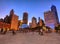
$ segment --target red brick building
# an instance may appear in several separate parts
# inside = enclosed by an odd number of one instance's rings
[[[18,30],[18,16],[14,14],[14,10],[13,9],[10,11],[10,15],[5,17],[2,22],[2,19],[0,22],[0,28],[6,29],[5,28],[12,30],[10,29]]]
[[[10,24],[2,22],[0,22],[0,28],[4,28],[7,29],[5,28],[10,29]]]

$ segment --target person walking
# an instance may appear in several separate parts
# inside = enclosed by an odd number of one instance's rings
[[[15,35],[16,34],[14,29],[12,29],[12,34]]]
[[[0,32],[1,32],[2,35],[3,31],[3,29],[2,27]]]

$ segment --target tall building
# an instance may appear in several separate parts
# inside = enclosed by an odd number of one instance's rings
[[[28,24],[28,14],[29,13],[25,12],[23,14],[23,24]]]
[[[10,13],[9,17],[8,14],[4,19],[0,19],[0,28],[7,29],[5,28],[10,29],[18,30],[18,16],[14,14],[14,12],[13,8],[10,12]]]
[[[45,25],[43,20],[41,19],[40,18],[38,26],[44,26]]]
[[[44,12],[44,14],[45,24],[50,27],[54,29],[54,26],[60,23],[59,22],[59,21],[56,8],[54,5],[52,5],[51,10],[52,11],[48,11]]]
[[[56,24],[59,24],[59,22],[57,10],[55,5],[52,5],[51,8],[51,10],[54,14],[54,16],[56,20]]]
[[[40,18],[40,17],[38,17],[38,24],[39,26]]]
[[[53,12],[49,11],[48,11],[44,13],[45,24],[48,26],[51,26],[55,24],[56,22]]]
[[[11,24],[10,23],[9,16],[7,14],[5,18],[4,17],[4,22],[7,23]]]
[[[40,17],[38,17],[38,23],[40,21]]]
[[[18,16],[14,14],[14,10],[12,9],[10,12],[10,16],[11,24],[10,22],[11,26],[11,29],[18,30]]]
[[[30,21],[29,26],[29,28],[32,28],[32,23]]]
[[[4,22],[4,19],[2,18],[1,17],[0,22]]]
[[[14,11],[13,8],[10,12],[10,16],[14,15]]]
[[[37,25],[37,19],[34,17],[32,17],[32,26],[30,27],[35,28]]]

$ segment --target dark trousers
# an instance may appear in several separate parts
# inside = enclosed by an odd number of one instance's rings
[[[3,31],[3,29],[1,29],[1,34]]]
[[[12,34],[15,35],[16,34],[14,30],[12,30]]]

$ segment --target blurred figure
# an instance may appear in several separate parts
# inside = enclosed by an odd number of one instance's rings
[[[58,25],[55,26],[56,34],[58,31]]]
[[[3,29],[2,27],[0,32],[3,33]]]
[[[39,26],[38,29],[40,31],[38,31],[40,35],[43,35],[43,31],[42,26]]]
[[[40,21],[38,23],[39,34],[43,35],[43,26],[45,26],[44,22],[41,18]]]
[[[15,35],[16,34],[14,29],[12,29],[12,34]]]
[[[41,35],[43,35],[43,30],[41,28],[40,31]]]
[[[58,25],[58,31],[60,34],[60,25]]]

